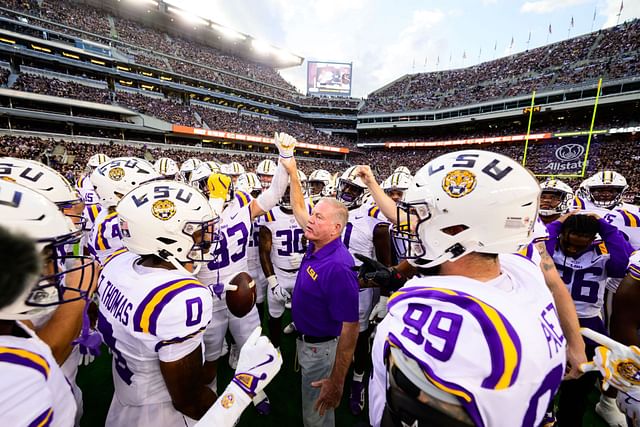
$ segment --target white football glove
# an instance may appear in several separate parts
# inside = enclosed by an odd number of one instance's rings
[[[379,322],[386,316],[387,312],[387,307],[388,297],[384,296],[380,296],[378,303],[374,306],[371,313],[369,317],[369,321],[373,321],[375,320]]]
[[[274,143],[278,149],[280,157],[285,158],[289,158],[293,157],[293,153],[297,142],[295,138],[283,132],[276,132],[274,136]]]
[[[266,336],[261,336],[261,328],[259,325],[252,333],[240,351],[236,372],[232,381],[242,389],[251,397],[265,388],[280,370],[282,363],[281,353],[277,350]]]
[[[269,284],[269,290],[272,294],[273,298],[278,302],[285,303],[291,299],[291,294],[278,283],[275,275],[273,275],[266,278]]]
[[[603,377],[602,389],[607,390],[611,385],[622,392],[636,391],[640,391],[640,348],[633,346],[626,346],[606,336],[587,328],[581,328],[581,333],[586,337],[602,345],[596,348],[593,361],[581,364],[580,369],[582,372],[599,371]]]

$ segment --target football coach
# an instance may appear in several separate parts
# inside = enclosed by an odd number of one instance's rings
[[[291,182],[291,202],[295,217],[309,243],[307,251],[301,263],[292,296],[292,315],[298,334],[296,346],[302,377],[302,414],[305,427],[327,427],[335,425],[334,410],[340,403],[346,375],[351,363],[359,331],[358,320],[358,295],[359,289],[353,259],[340,237],[348,219],[348,210],[339,200],[331,198],[323,198],[314,207],[311,213],[307,212],[294,158],[281,160],[289,174]]]

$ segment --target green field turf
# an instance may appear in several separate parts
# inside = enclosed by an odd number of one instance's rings
[[[248,407],[237,426],[241,427],[281,427],[302,426],[300,392],[300,374],[294,371],[295,351],[295,340],[293,335],[283,335],[282,353],[284,362],[281,371],[266,390],[272,404],[272,413],[267,416],[259,416],[253,407]],[[80,366],[77,382],[83,391],[84,407],[84,413],[81,425],[85,427],[103,426],[113,394],[113,386],[111,372],[111,358],[104,345],[102,353],[90,366]],[[360,417],[352,416],[348,408],[349,381],[351,374],[349,372],[341,405],[336,411],[336,427],[368,426],[367,407]],[[591,404],[585,418],[584,426],[593,427],[606,427],[605,423],[594,413],[593,408],[598,399],[598,394],[594,386],[594,391],[590,397]],[[220,393],[231,379],[232,372],[227,363],[226,355],[220,363],[220,375],[218,381]],[[290,318],[290,313],[288,309],[284,317],[283,326],[287,324]],[[265,321],[264,333],[268,333],[268,328]]]

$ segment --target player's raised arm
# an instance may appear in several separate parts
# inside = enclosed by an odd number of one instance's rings
[[[290,183],[291,205],[294,215],[300,227],[304,229],[306,227],[309,217],[309,213],[306,206],[300,180],[298,174],[295,159],[291,158],[289,159],[281,159],[280,163],[284,166],[289,174]]]
[[[274,142],[279,151],[280,161],[274,175],[269,188],[265,190],[255,199],[250,203],[251,221],[259,216],[264,214],[276,206],[286,190],[288,183],[287,171],[282,163],[282,160],[289,159],[293,159],[293,151],[297,142],[295,138],[283,132],[281,133],[275,133]]]
[[[378,206],[385,217],[394,224],[397,224],[397,214],[396,203],[385,193],[376,180],[369,166],[361,165],[356,168],[356,173],[367,186],[377,206]]]

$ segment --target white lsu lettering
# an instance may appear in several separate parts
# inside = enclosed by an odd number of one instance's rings
[[[547,341],[549,354],[549,358],[558,353],[560,349],[565,346],[565,341],[564,336],[561,330],[559,321],[556,310],[553,304],[551,302],[540,314],[540,325]]]

